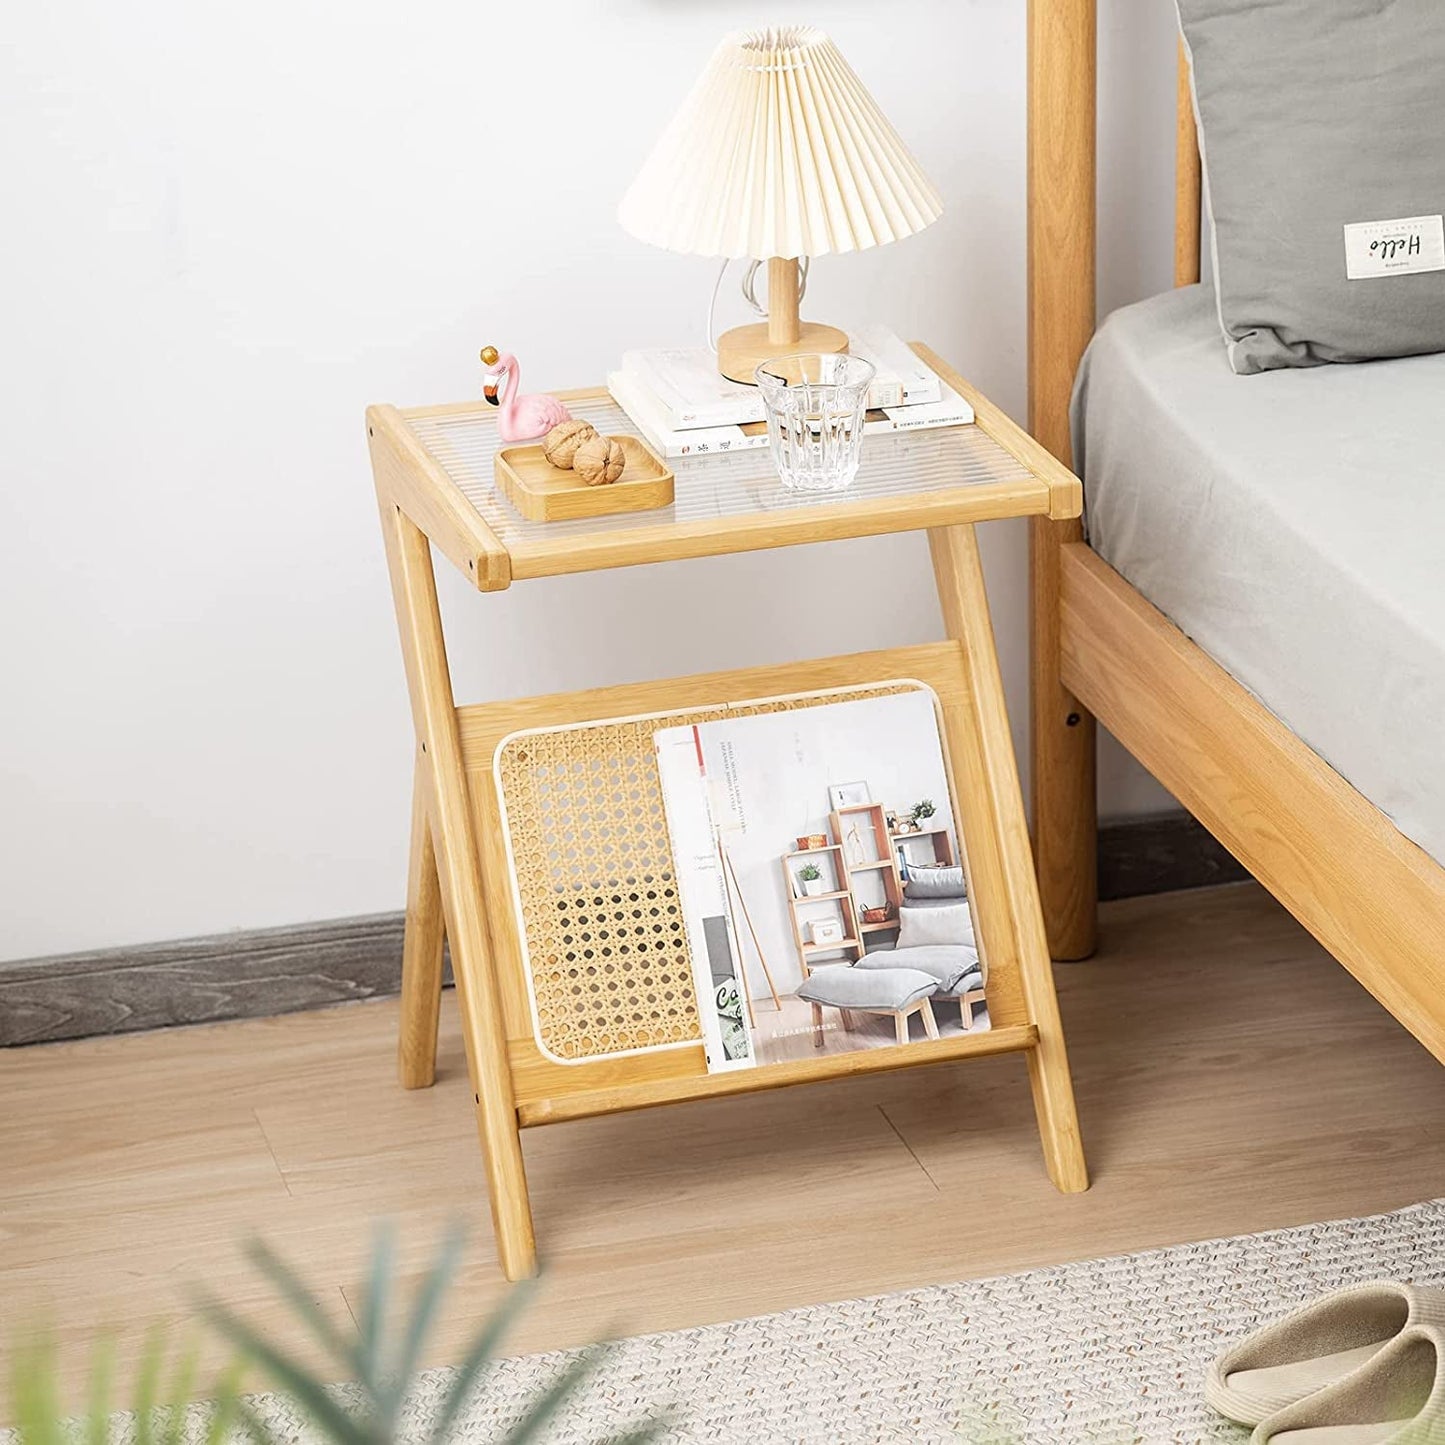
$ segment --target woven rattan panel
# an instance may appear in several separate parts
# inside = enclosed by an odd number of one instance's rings
[[[502,744],[498,757],[501,790],[520,901],[539,1045],[563,1060],[584,1060],[652,1046],[686,1043],[700,1039],[690,954],[674,872],[652,736],[660,728],[918,690],[915,684],[899,683],[783,700],[519,735]]]

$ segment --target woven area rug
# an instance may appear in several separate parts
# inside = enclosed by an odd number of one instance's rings
[[[1025,1273],[794,1310],[733,1323],[634,1338],[619,1345],[580,1397],[544,1437],[558,1445],[592,1445],[637,1423],[649,1406],[668,1406],[677,1422],[668,1440],[736,1445],[796,1445],[800,1442],[964,1442],[968,1445],[1081,1442],[1085,1445],[1186,1445],[1247,1439],[1248,1432],[1219,1420],[1201,1403],[1200,1384],[1207,1361],[1230,1341],[1287,1308],[1338,1286],[1382,1277],[1445,1285],[1445,1199],[1378,1216],[1337,1221],[1039,1269]],[[512,1358],[495,1367],[460,1436],[469,1445],[493,1441],[569,1358],[561,1353]],[[409,1409],[418,1422],[433,1410],[451,1372],[437,1369],[424,1376]],[[277,1397],[260,1397],[260,1411],[283,1438],[303,1438],[296,1421]]]

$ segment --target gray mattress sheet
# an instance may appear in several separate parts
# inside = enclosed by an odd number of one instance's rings
[[[1074,401],[1075,458],[1085,482],[1086,527],[1095,550],[1437,861],[1445,863],[1445,773],[1439,745],[1445,721],[1445,355],[1235,376],[1228,366],[1210,288],[1195,285],[1122,309],[1100,327],[1081,368]]]

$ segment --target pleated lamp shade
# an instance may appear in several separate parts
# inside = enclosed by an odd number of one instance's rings
[[[669,250],[729,258],[811,257],[854,251],[901,239],[924,228],[941,214],[941,198],[832,40],[812,26],[735,32],[724,40],[620,203],[619,221],[633,236]]]
[[[623,228],[643,240],[672,251],[768,262],[768,321],[727,331],[717,342],[719,371],[735,380],[751,382],[757,365],[791,352],[846,352],[848,336],[838,328],[799,319],[800,259],[873,247],[920,231],[941,214],[941,198],[832,41],[812,26],[734,32],[724,40],[622,200],[618,215]]]

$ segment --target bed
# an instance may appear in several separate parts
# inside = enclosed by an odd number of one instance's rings
[[[1099,718],[1420,1041],[1445,1062],[1445,776],[1435,747],[1445,709],[1445,602],[1432,523],[1445,470],[1445,355],[1234,378],[1226,363],[1210,290],[1199,281],[1199,165],[1186,75],[1181,58],[1176,215],[1176,292],[1123,310],[1094,332],[1094,8],[1092,0],[1031,0],[1029,192],[1030,430],[1086,479],[1084,524],[1034,523],[1031,531],[1032,741],[1035,849],[1051,949],[1057,959],[1085,958],[1095,946],[1094,717]]]
[[[1194,285],[1122,309],[1104,322],[1085,356],[1075,388],[1074,465],[1087,478],[1085,530],[1090,547],[1436,861],[1445,860],[1445,771],[1437,763],[1437,739],[1445,711],[1445,600],[1438,535],[1419,521],[1433,514],[1445,474],[1445,354],[1237,378],[1226,363],[1211,288]]]

